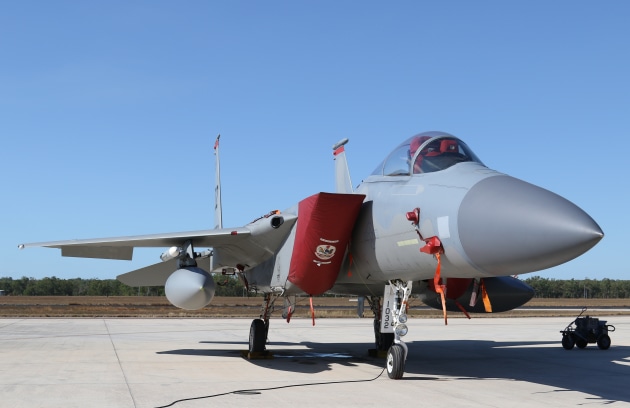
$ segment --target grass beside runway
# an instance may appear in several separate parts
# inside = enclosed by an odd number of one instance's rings
[[[185,311],[172,306],[165,297],[147,296],[114,297],[84,296],[2,296],[0,300],[0,317],[8,318],[21,317],[84,317],[185,318],[201,318],[208,317],[219,318],[238,317],[251,318],[259,315],[262,302],[262,297],[217,297],[205,308],[195,311]],[[576,316],[583,306],[587,306],[592,315],[630,315],[630,299],[533,299],[521,308],[508,312],[493,314],[476,314],[472,317],[545,317]],[[356,298],[338,297],[318,297],[313,299],[317,318],[329,318],[356,317]],[[410,317],[427,318],[442,318],[442,312],[425,306],[422,302],[416,299],[411,299],[409,313]],[[298,298],[296,310],[293,316],[297,318],[311,317],[308,297]],[[276,303],[278,308],[273,317],[281,316],[282,298]],[[465,317],[462,313],[449,311],[449,318]],[[365,307],[365,317],[372,317],[367,301]]]

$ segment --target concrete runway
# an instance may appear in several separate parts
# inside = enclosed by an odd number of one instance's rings
[[[179,408],[218,406],[305,407],[326,406],[402,406],[428,404],[432,407],[521,407],[544,406],[563,407],[606,405],[616,407],[630,406],[630,317],[596,316],[616,326],[610,350],[600,351],[594,343],[582,350],[565,351],[560,345],[561,333],[572,318],[450,318],[448,327],[439,319],[411,319],[409,335],[405,337],[410,351],[403,380],[390,380],[382,370],[385,360],[368,357],[367,350],[373,346],[372,319],[318,319],[314,328],[309,320],[293,319],[290,324],[278,319],[271,320],[268,349],[275,353],[275,359],[248,361],[239,356],[247,347],[250,319],[0,319],[0,407],[117,407],[161,407],[182,399],[201,398],[174,403]],[[258,392],[236,392],[253,389]]]

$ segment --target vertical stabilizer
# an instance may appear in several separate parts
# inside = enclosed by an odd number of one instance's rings
[[[335,163],[335,174],[336,192],[339,193],[349,194],[353,193],[352,185],[344,147],[349,140],[346,138],[333,145],[333,151]]]
[[[216,174],[215,197],[215,224],[214,228],[219,229],[223,227],[222,218],[221,188],[220,169],[219,147],[220,133],[217,137],[214,147],[214,153],[216,157],[215,161],[216,163]]]

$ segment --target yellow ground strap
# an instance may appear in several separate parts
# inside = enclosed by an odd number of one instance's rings
[[[480,284],[481,286],[482,298],[485,310],[488,313],[492,313],[492,307],[490,299],[486,290],[485,284],[483,279],[482,278]]]

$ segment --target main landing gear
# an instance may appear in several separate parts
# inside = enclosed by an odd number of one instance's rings
[[[256,354],[264,353],[266,349],[266,345],[269,327],[269,319],[276,297],[272,298],[272,296],[269,292],[264,298],[260,318],[253,320],[250,327],[249,340],[249,347],[248,349],[250,356]]]
[[[400,339],[408,333],[407,318],[408,303],[412,288],[412,281],[395,280],[385,286],[383,297],[369,297],[368,301],[374,314],[375,356],[386,354],[386,367],[389,378],[394,379],[399,379],[403,377],[408,350],[407,345]],[[269,317],[274,308],[274,304],[280,295],[274,296],[269,292],[264,298],[260,318],[253,320],[250,328],[248,358],[267,358],[266,344],[269,327]],[[288,321],[293,313],[295,301],[293,299],[285,303],[283,315]]]
[[[260,353],[264,352],[266,348],[266,344],[268,329],[269,320],[258,319],[254,319],[250,327],[249,340],[249,353]]]
[[[403,377],[406,358],[408,353],[408,348],[401,338],[407,334],[408,328],[405,323],[407,322],[407,316],[408,300],[411,293],[412,281],[391,281],[385,287],[384,294],[381,305],[381,298],[377,297],[372,297],[368,299],[371,309],[374,314],[374,325],[376,352],[377,355],[386,351],[386,367],[389,378],[394,379],[399,379]]]

